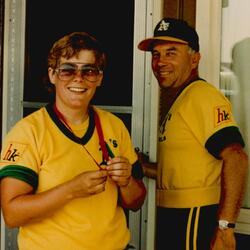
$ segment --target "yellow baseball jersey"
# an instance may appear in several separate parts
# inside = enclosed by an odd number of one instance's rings
[[[1,164],[0,177],[11,176],[32,185],[36,193],[43,192],[63,183],[86,171],[99,169],[95,162],[100,164],[103,160],[102,152],[99,145],[99,140],[94,121],[93,110],[90,108],[89,119],[81,125],[70,126],[77,138],[65,126],[56,115],[51,104],[35,112],[18,122],[5,138],[1,154]],[[20,228],[18,238],[19,250],[114,250],[124,250],[130,239],[130,233],[127,226],[125,214],[123,208],[118,205],[118,187],[108,179],[104,192],[84,198],[75,199],[68,203],[49,217],[39,222],[24,226]],[[138,164],[137,157],[128,132],[122,121],[111,113],[94,107],[100,118],[105,141],[111,156],[126,156],[133,166],[133,175],[137,178],[142,178],[142,172]]]
[[[162,207],[179,208],[189,208],[197,206],[204,206],[218,203],[220,198],[220,177],[222,165],[219,155],[222,149],[226,146],[232,143],[239,143],[244,146],[243,140],[233,116],[230,103],[228,100],[220,91],[210,84],[200,79],[198,79],[190,84],[180,93],[171,107],[160,127],[159,134],[159,139],[157,183],[157,205]]]

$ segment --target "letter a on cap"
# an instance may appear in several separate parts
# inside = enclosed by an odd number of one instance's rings
[[[170,23],[168,22],[164,22],[166,21],[162,20],[159,26],[158,31],[164,31],[168,30]]]

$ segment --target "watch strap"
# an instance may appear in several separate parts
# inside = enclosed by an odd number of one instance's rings
[[[235,228],[235,223],[228,223],[227,227],[228,225],[228,228]]]

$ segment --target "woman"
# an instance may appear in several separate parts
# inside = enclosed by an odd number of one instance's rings
[[[6,137],[2,148],[0,173],[1,181],[1,204],[6,225],[12,228],[19,227],[18,244],[20,250],[55,250],[59,249],[68,250],[106,250],[125,249],[130,237],[123,208],[138,210],[144,202],[146,190],[142,180],[143,174],[128,132],[122,121],[111,113],[90,105],[97,88],[102,82],[106,59],[105,54],[97,40],[85,32],[74,32],[58,40],[53,46],[48,57],[48,75],[55,89],[55,102],[44,107],[19,121]]]

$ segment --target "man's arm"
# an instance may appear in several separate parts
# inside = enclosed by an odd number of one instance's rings
[[[142,164],[144,175],[150,178],[155,179],[157,178],[157,163],[145,162],[143,163]]]
[[[144,175],[150,178],[156,179],[157,177],[157,163],[149,162],[148,156],[141,152],[137,151],[138,159],[141,164],[143,169]]]
[[[218,216],[218,220],[221,219],[229,221],[231,223],[235,223],[239,214],[242,203],[244,196],[246,185],[248,170],[248,156],[244,151],[240,144],[233,144],[223,149],[220,155],[223,162],[221,177],[221,197],[219,207]],[[236,249],[236,246],[234,234],[232,227],[224,230],[217,229],[211,244],[211,250],[230,249]]]
[[[221,176],[221,198],[220,202],[218,218],[221,219],[225,219],[232,222],[235,222],[239,214],[240,208],[242,203],[246,185],[248,170],[248,156],[244,151],[240,144],[233,144],[223,149],[220,155],[223,161],[222,171]]]

